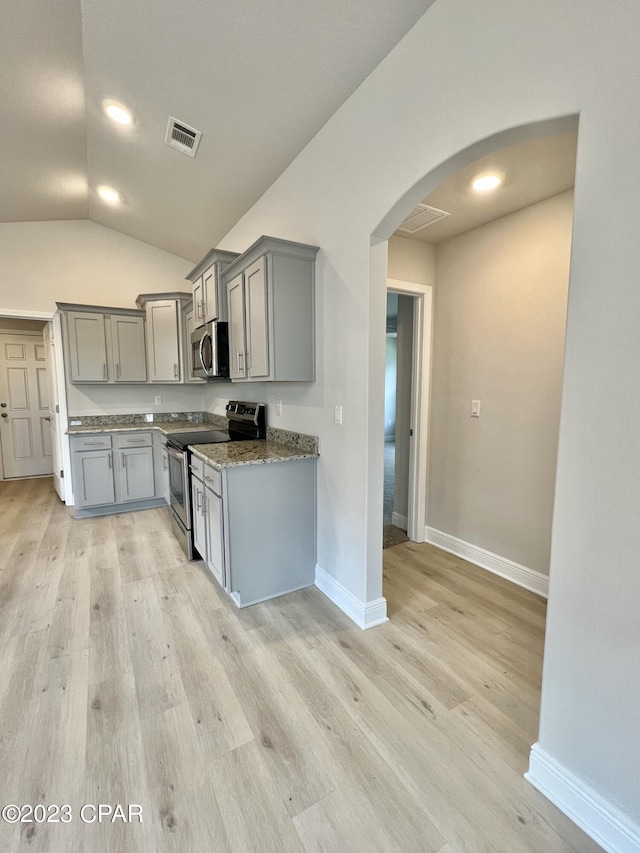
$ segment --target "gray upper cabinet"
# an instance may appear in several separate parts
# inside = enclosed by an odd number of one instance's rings
[[[143,316],[119,315],[111,315],[111,326],[113,353],[114,379],[117,382],[146,382],[147,376],[145,337],[145,321]]]
[[[108,381],[107,368],[107,357],[105,327],[105,316],[101,313],[92,313],[81,311],[68,311],[66,315],[68,339],[69,370],[71,382],[82,382],[103,383]]]
[[[167,383],[180,383],[185,381],[184,349],[183,340],[184,332],[182,306],[191,300],[191,293],[174,293],[170,294],[140,294],[136,301],[139,307],[144,308],[146,315],[146,333],[148,378],[150,382]]]
[[[313,381],[315,377],[315,258],[319,248],[263,236],[225,270],[222,278],[227,290],[231,379],[237,381]]]
[[[85,306],[56,303],[62,313],[65,336],[65,354],[68,378],[71,383],[94,383],[105,384],[116,383],[147,382],[145,343],[145,316],[143,311],[95,306]]]
[[[227,320],[227,299],[226,288],[223,283],[222,276],[225,269],[238,257],[238,253],[226,252],[212,249],[206,255],[187,276],[187,280],[191,281],[193,286],[193,296],[194,328],[198,328],[210,322],[217,320]]]

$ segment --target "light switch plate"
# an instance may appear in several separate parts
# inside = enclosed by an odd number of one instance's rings
[[[472,400],[471,409],[471,417],[479,418],[480,416],[481,400]]]

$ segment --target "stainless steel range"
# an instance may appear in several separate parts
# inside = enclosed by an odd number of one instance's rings
[[[250,403],[239,401],[230,401],[226,407],[227,430],[204,430],[170,434],[167,439],[166,449],[168,454],[170,490],[170,507],[173,530],[189,560],[194,559],[194,549],[193,545],[190,470],[190,455],[189,446],[234,441],[262,439],[266,438],[266,406],[261,403]]]

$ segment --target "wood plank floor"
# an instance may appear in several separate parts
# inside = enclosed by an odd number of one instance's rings
[[[164,509],[77,522],[54,494],[50,479],[0,483],[0,804],[70,804],[73,816],[71,823],[0,823],[0,850],[219,853],[302,851],[309,853],[530,851],[590,853],[600,849],[524,780],[530,745],[536,740],[545,607],[542,599],[430,546],[407,543],[385,551],[385,588],[391,622],[362,633],[314,587],[238,612],[199,563],[188,564],[172,536]],[[79,816],[83,804],[140,804],[144,822],[84,823]]]

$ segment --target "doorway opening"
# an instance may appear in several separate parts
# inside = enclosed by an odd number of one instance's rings
[[[383,519],[384,523],[383,548],[404,541],[423,542],[425,538],[426,501],[432,319],[432,286],[390,279],[387,284],[387,324],[385,378],[385,455]]]
[[[27,312],[0,309],[0,406],[3,410],[0,425],[0,479],[19,479],[36,476],[52,476],[55,489],[61,500],[67,502],[71,479],[63,477],[70,464],[68,445],[66,438],[67,416],[63,366],[62,339],[59,316],[44,312]]]
[[[431,430],[425,434],[424,466],[409,466],[424,490],[419,522],[420,535],[408,537],[415,542],[427,541],[537,593],[547,595],[557,437],[563,369],[563,347],[571,238],[578,118],[574,116],[514,129],[477,143],[432,171],[397,204],[379,227],[371,251],[372,288],[382,288],[383,263],[386,289],[395,290],[392,276],[432,280],[438,291],[439,320],[435,323],[434,372],[430,412],[428,377],[424,404]],[[446,211],[441,188],[468,194],[479,161],[509,157],[504,203],[514,204],[520,179],[526,177],[524,193],[541,193],[481,221],[488,208],[486,200],[432,221],[421,239],[408,233],[411,218],[424,208]],[[429,271],[424,273],[425,244],[433,255]],[[427,466],[427,435],[432,463]],[[383,369],[382,352],[378,357],[380,376]],[[541,162],[545,162],[544,183],[541,178]]]

